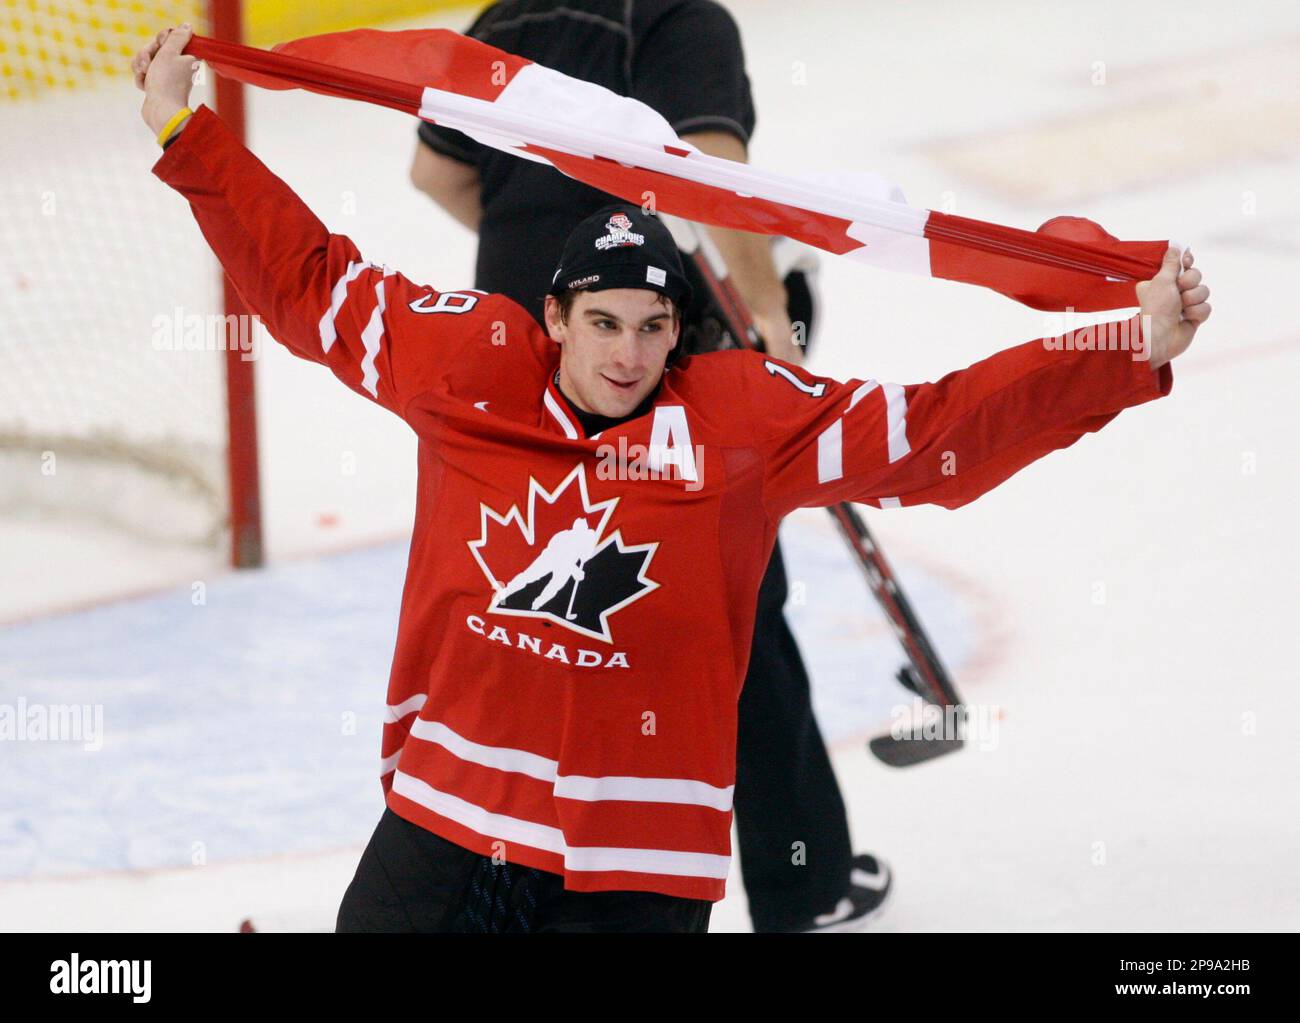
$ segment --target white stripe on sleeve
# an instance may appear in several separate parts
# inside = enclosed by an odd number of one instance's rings
[[[332,289],[330,306],[323,315],[319,325],[319,330],[322,352],[327,355],[337,338],[336,319],[346,299],[350,283],[372,264],[364,259],[358,262],[350,262],[344,274],[338,278]]]
[[[361,336],[364,349],[364,354],[360,364],[362,372],[362,387],[377,399],[378,372],[375,363],[384,335],[383,317],[386,305],[384,287],[387,278],[394,272],[384,266],[383,275],[376,284],[375,288],[377,303]]]
[[[818,438],[818,482],[822,484],[841,479],[843,475],[843,457],[842,453],[843,433],[843,416],[853,409],[862,399],[879,385],[873,380],[867,380],[853,391],[846,411],[821,433]],[[886,385],[887,389],[897,385]]]
[[[842,458],[842,426],[843,422],[842,417],[837,419],[818,436],[818,483],[823,484],[837,480],[843,477]]]
[[[887,421],[889,460],[891,464],[896,462],[911,452],[906,433],[906,415],[907,407],[904,389],[899,384],[887,383],[881,386],[887,402]]]

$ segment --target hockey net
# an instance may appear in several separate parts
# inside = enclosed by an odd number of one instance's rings
[[[219,548],[230,543],[231,510],[241,475],[251,471],[255,502],[256,463],[231,473],[231,430],[251,429],[251,391],[234,416],[227,388],[225,305],[220,271],[184,203],[149,172],[160,151],[140,117],[141,94],[130,79],[129,60],[160,28],[187,22],[210,36],[239,8],[186,0],[3,0],[0,30],[0,94],[4,142],[0,155],[0,516],[87,517],[155,541]],[[215,104],[211,74],[197,85],[192,103]],[[246,564],[260,558],[260,547],[241,552]]]

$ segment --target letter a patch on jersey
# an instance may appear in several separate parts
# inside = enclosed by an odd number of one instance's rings
[[[660,586],[645,575],[659,543],[626,545],[619,530],[607,532],[619,498],[593,503],[588,496],[584,466],[578,465],[550,492],[530,476],[526,513],[516,504],[501,514],[480,502],[480,537],[467,543],[490,587],[489,613],[543,619],[589,637],[612,643],[609,616]]]

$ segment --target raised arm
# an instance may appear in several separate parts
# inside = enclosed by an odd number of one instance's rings
[[[859,379],[843,383],[813,376],[794,367],[745,352],[737,366],[766,459],[764,500],[775,518],[797,507],[849,500],[889,507],[928,503],[955,508],[976,498],[1050,451],[1063,448],[1110,422],[1122,410],[1168,394],[1172,386],[1171,360],[1184,351],[1209,313],[1208,294],[1190,257],[1171,249],[1157,278],[1138,286],[1143,311],[1127,321],[1090,328],[1061,338],[1041,338],[1001,352],[932,383],[907,386]]]
[[[137,84],[146,92],[141,114],[153,132],[171,131],[153,173],[189,200],[196,222],[249,309],[260,318],[272,336],[299,356],[326,365],[349,387],[401,415],[412,396],[424,388],[457,346],[473,338],[477,321],[491,302],[483,296],[455,292],[441,295],[361,256],[355,244],[345,236],[330,233],[298,196],[248,151],[219,118],[204,106],[185,117],[195,60],[181,52],[193,33],[185,26],[163,32],[132,62]],[[473,316],[425,316],[429,312],[472,312]]]

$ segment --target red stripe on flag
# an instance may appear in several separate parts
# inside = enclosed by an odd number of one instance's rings
[[[421,87],[282,53],[275,53],[195,36],[183,52],[207,61],[219,72],[246,83],[269,89],[280,90],[299,88],[325,95],[361,100],[418,115],[422,91]]]
[[[277,45],[273,52],[301,57],[324,64],[353,70],[382,69],[385,77],[419,88],[431,87],[486,101],[494,101],[520,70],[532,62],[446,29],[391,31],[361,29],[309,37]]]
[[[836,254],[843,254],[863,247],[862,243],[847,236],[850,221],[759,198],[742,197],[728,190],[682,179],[642,168],[628,167],[603,157],[592,159],[529,144],[524,150],[542,157],[566,174],[621,199],[697,222],[763,234],[784,235]]]
[[[1035,309],[1060,310],[1071,307],[1081,312],[1110,310],[1138,305],[1134,285],[1156,275],[1168,244],[1163,241],[1120,241],[1090,219],[1057,216],[1033,232],[932,211],[925,226],[925,237],[929,239],[932,276],[988,287]],[[1121,279],[1109,280],[1102,274]]]

